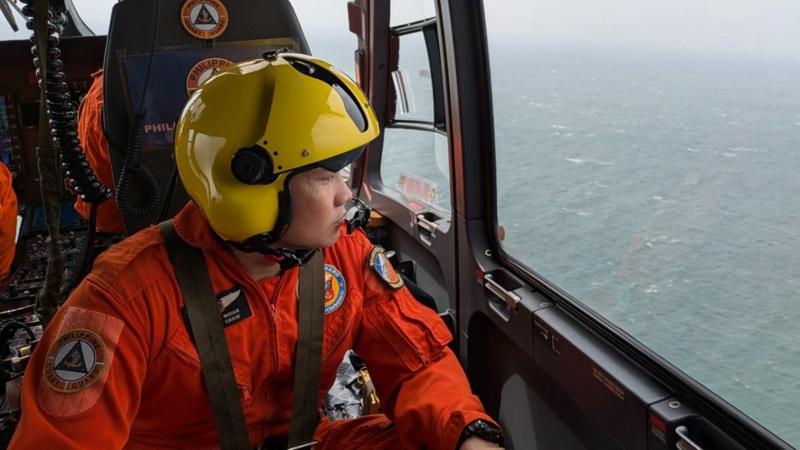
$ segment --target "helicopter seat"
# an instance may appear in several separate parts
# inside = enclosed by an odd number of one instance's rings
[[[174,172],[173,137],[176,120],[190,94],[217,70],[234,62],[260,57],[265,51],[285,48],[294,52],[311,53],[294,11],[288,0],[266,0],[255,2],[244,0],[207,1],[183,0],[124,0],[113,7],[104,60],[103,113],[103,128],[108,143],[118,201],[128,234],[171,217],[184,205],[188,198]]]

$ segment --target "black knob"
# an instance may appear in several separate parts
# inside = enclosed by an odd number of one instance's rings
[[[236,179],[245,184],[253,185],[258,184],[267,184],[275,180],[276,176],[273,173],[272,162],[264,149],[258,146],[239,149],[234,156],[231,163],[231,169],[233,174]]]

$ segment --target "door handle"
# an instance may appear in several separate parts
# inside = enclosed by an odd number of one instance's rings
[[[436,237],[436,233],[439,228],[438,221],[442,219],[431,212],[426,212],[415,215],[416,226],[418,230],[418,238],[427,245],[431,246],[433,241]]]
[[[517,294],[507,289],[495,280],[492,274],[486,273],[483,278],[485,283],[484,284],[485,288],[501,299],[507,306],[513,310],[516,310],[522,298]]]
[[[676,448],[679,450],[703,450],[703,448],[692,440],[689,436],[688,429],[686,426],[680,425],[675,430],[676,434],[681,438],[676,444]]]
[[[430,233],[431,237],[435,237],[435,233],[438,228],[438,224],[434,221],[429,220],[424,214],[419,214],[416,216],[417,226],[420,228]]]

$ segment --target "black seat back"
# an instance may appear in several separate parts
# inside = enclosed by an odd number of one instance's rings
[[[127,204],[134,215],[123,213],[127,231],[132,233],[146,226],[173,216],[186,202],[187,196],[176,176],[177,184],[168,199],[169,184],[174,170],[173,141],[175,123],[191,91],[220,65],[259,57],[267,50],[285,48],[295,52],[309,53],[308,46],[293,9],[287,0],[124,0],[114,6],[105,50],[103,127],[108,142],[118,196],[127,195],[127,202],[119,202],[121,211]],[[120,191],[123,168],[127,173],[127,193]],[[138,141],[134,149],[128,152],[129,145]],[[227,15],[221,12],[220,3],[227,11]],[[183,26],[184,20],[196,24]],[[213,35],[224,28],[220,36]],[[135,170],[140,163],[143,169]],[[166,199],[169,208],[164,209]]]

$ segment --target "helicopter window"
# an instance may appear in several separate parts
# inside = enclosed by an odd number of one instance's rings
[[[404,0],[402,1],[392,1],[390,7],[390,23],[392,27],[398,26],[414,22],[424,18],[436,16],[435,2],[428,0]]]
[[[684,2],[664,1],[590,6],[586,2],[509,0],[484,3],[491,69],[496,158],[498,239],[507,254],[530,268],[532,275],[568,294],[563,300],[582,302],[790,444],[800,445],[796,408],[800,396],[798,336],[800,279],[800,195],[800,152],[800,60],[794,43],[799,41],[800,4],[779,0],[764,5],[742,1]]]
[[[392,74],[392,79],[397,101],[396,120],[419,120],[429,122],[433,122],[433,93],[431,73],[425,39],[421,32],[413,33],[399,36],[399,59],[398,68]]]
[[[84,23],[97,35],[107,35],[110,21],[112,8],[116,2],[104,0],[73,0],[72,2]]]
[[[450,202],[448,150],[448,140],[446,135],[436,132],[390,127],[386,127],[385,132],[381,164],[381,175],[383,184],[401,193],[411,203],[434,207],[449,214],[451,207]]]
[[[419,19],[420,11],[433,8],[433,2],[412,2],[416,8],[413,12],[406,3],[392,2],[390,22],[400,24],[392,28],[392,39],[397,49],[397,65],[392,72],[392,92],[394,96],[394,115],[384,131],[384,140],[381,158],[381,176],[383,184],[401,195],[409,207],[415,210],[433,208],[449,215],[451,209],[449,186],[448,137],[445,128],[442,102],[440,67],[431,64],[438,64],[438,41],[435,18]]]

